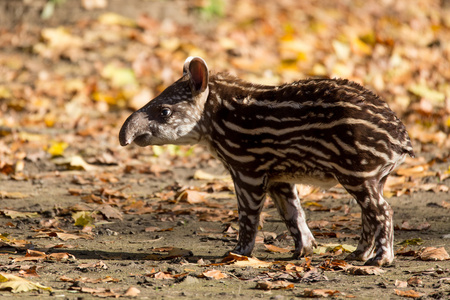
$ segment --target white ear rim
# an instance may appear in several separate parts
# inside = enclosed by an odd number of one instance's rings
[[[192,60],[197,59],[201,60],[204,64],[205,65],[207,70],[209,70],[208,66],[206,62],[203,58],[196,56],[189,56],[185,61],[183,67],[183,75],[184,75],[188,74],[189,66]]]

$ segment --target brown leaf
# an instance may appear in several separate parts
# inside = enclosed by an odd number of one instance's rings
[[[46,259],[47,255],[44,252],[33,250],[28,249],[25,256],[26,257],[22,257],[16,258],[13,260],[17,262],[24,261],[37,261]]]
[[[14,192],[0,191],[0,198],[13,199],[21,199],[29,197],[29,196],[30,195],[19,192]]]
[[[422,165],[417,165],[412,167],[406,168],[401,168],[397,169],[396,173],[401,176],[427,176],[428,174],[429,164],[420,164]]]
[[[87,269],[104,269],[104,270],[108,269],[108,266],[103,262],[101,261],[97,261],[99,262],[86,263],[78,265],[77,268],[78,269],[82,270]]]
[[[188,202],[190,204],[204,203],[206,202],[206,198],[205,198],[208,194],[204,192],[201,192],[193,190],[184,190],[177,198],[177,200],[180,201]]]
[[[52,253],[48,255],[47,254],[47,259],[51,260],[60,261],[66,261],[70,259],[72,260],[76,258],[71,254],[67,253]]]
[[[154,274],[153,275],[152,277],[156,279],[174,279],[173,275],[167,272],[158,272]]]
[[[214,270],[210,270],[202,272],[201,276],[203,277],[215,279],[221,279],[229,277],[227,276],[229,275],[225,274],[218,270],[212,269]]]
[[[413,290],[403,291],[395,289],[394,290],[396,294],[396,295],[409,298],[419,298],[425,295],[424,293],[417,292]]]
[[[408,285],[409,284],[405,281],[395,280],[394,286],[395,285],[397,287],[402,288],[406,288]]]
[[[330,224],[330,222],[325,220],[314,220],[316,221],[312,221],[308,222],[308,227],[311,229],[320,229],[326,227]]]
[[[122,213],[117,209],[107,204],[103,204],[98,208],[99,212],[103,214],[107,219],[116,219],[123,220]]]
[[[294,284],[287,281],[281,280],[277,280],[279,281],[262,281],[258,282],[255,288],[258,289],[266,290],[279,289],[292,289],[294,288]]]
[[[278,247],[273,245],[264,244],[264,245],[266,248],[268,252],[282,253],[286,253],[290,252],[290,250],[285,248]]]
[[[39,275],[37,273],[37,266],[32,266],[27,269],[23,269],[18,273],[23,277],[39,277]]]
[[[225,263],[230,264],[234,266],[241,267],[246,267],[263,268],[271,266],[274,263],[262,261],[258,259],[253,257],[249,257],[233,253],[230,253],[229,255],[224,258],[223,258],[222,262]]]
[[[172,258],[183,257],[192,256],[193,254],[191,250],[181,249],[183,248],[169,247],[164,247],[162,248],[157,248],[152,250],[155,252],[168,252],[166,253],[156,253],[150,254],[145,257],[145,259],[150,260],[157,260],[157,261],[161,260],[174,259]]]
[[[415,231],[426,230],[430,228],[432,226],[427,222],[426,222],[419,224],[415,226],[410,225],[408,221],[404,221],[398,229],[402,230],[411,231]]]
[[[448,202],[444,200],[443,199],[441,205],[443,208],[450,209],[450,202]]]
[[[446,251],[444,247],[437,248],[433,247],[427,247],[420,250],[419,257],[421,260],[428,261],[438,261],[449,260],[450,258],[449,254]]]
[[[333,297],[340,294],[340,291],[336,290],[322,289],[304,289],[303,294],[302,296],[305,297],[317,298],[324,297]]]
[[[57,237],[64,241],[72,240],[83,239],[92,239],[92,237],[85,235],[78,234],[74,234],[59,232],[57,232],[55,233]]]
[[[140,294],[140,290],[137,288],[132,286],[130,287],[129,287],[123,295],[125,297],[136,297]]]
[[[350,266],[344,270],[346,271],[346,272],[353,275],[379,275],[386,272],[386,271],[378,267],[374,266]]]
[[[411,286],[423,286],[423,280],[418,277],[414,276],[412,277],[407,280],[407,284]]]
[[[289,263],[285,265],[284,268],[286,271],[290,271],[299,272],[299,273],[304,272],[305,268],[301,266],[298,266],[294,264],[290,263]]]

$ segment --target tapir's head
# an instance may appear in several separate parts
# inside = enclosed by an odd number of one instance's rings
[[[166,89],[158,96],[143,107],[130,115],[121,128],[119,135],[120,145],[125,146],[133,142],[140,146],[171,144],[194,144],[198,142],[200,138],[199,128],[198,123],[202,115],[205,102],[209,94],[208,82],[209,78],[208,68],[204,60],[199,57],[189,57],[184,64],[182,77]]]

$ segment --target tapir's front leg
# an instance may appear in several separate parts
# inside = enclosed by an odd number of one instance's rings
[[[296,187],[294,184],[284,183],[271,183],[268,189],[270,195],[295,242],[295,248],[294,257],[307,256],[312,255],[314,247],[317,245],[313,236],[307,225],[305,218],[305,214],[301,206]]]
[[[260,215],[266,195],[263,183],[264,181],[262,177],[256,177],[238,172],[231,171],[234,182],[236,195],[238,200],[239,222],[239,236],[238,243],[232,252],[235,253],[247,256],[251,255],[253,249],[255,244],[255,240],[258,229]]]

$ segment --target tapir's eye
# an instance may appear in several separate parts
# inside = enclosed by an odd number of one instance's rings
[[[161,116],[164,117],[168,117],[172,114],[172,110],[170,108],[166,107],[162,107],[160,113]]]

